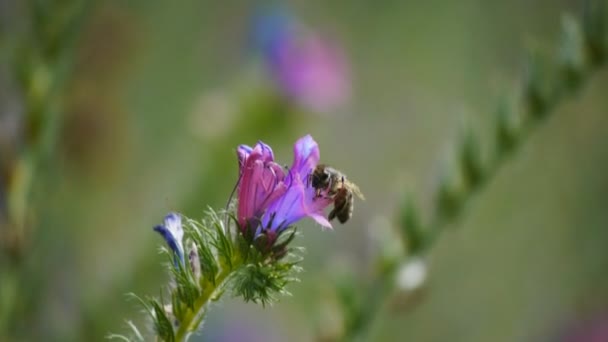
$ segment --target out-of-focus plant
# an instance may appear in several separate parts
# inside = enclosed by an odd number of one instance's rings
[[[3,181],[6,191],[7,221],[0,237],[4,251],[15,256],[22,254],[22,249],[27,242],[27,230],[32,226],[27,224],[31,217],[31,202],[37,172],[53,149],[62,117],[61,102],[62,87],[68,75],[72,61],[71,52],[81,23],[86,11],[88,1],[31,1],[27,7],[30,17],[28,22],[30,26],[14,42],[13,64],[11,68],[14,72],[13,77],[16,81],[23,104],[23,115],[16,159],[3,165],[3,173],[6,177]]]
[[[342,280],[337,289],[337,297],[341,299],[344,327],[332,329],[337,333],[331,335],[321,332],[320,339],[334,341],[367,340],[370,327],[390,297],[401,301],[417,297],[427,276],[426,256],[444,229],[457,223],[470,201],[490,180],[505,162],[539,124],[552,114],[556,105],[577,92],[594,73],[605,64],[608,51],[608,20],[603,2],[587,2],[581,21],[568,14],[562,18],[562,32],[555,60],[544,59],[538,52],[531,52],[528,56],[520,92],[512,101],[505,99],[499,103],[496,113],[495,129],[492,135],[494,148],[489,156],[481,154],[481,142],[476,133],[469,129],[465,131],[457,148],[455,165],[447,170],[436,191],[434,210],[428,223],[422,221],[420,212],[409,197],[405,198],[398,220],[404,253],[382,253],[379,257],[374,278],[361,297],[351,282]]]
[[[309,29],[296,19],[283,7],[262,8],[254,18],[253,27],[253,44],[259,52],[270,77],[274,83],[278,92],[289,101],[307,111],[320,114],[325,114],[333,112],[345,106],[350,97],[350,69],[344,52],[337,42],[331,40]]]
[[[15,101],[19,103],[16,112],[8,113],[16,124],[12,126],[16,131],[11,132],[12,141],[0,160],[0,267],[3,271],[0,281],[0,339],[6,334],[9,339],[13,330],[18,331],[26,321],[28,298],[36,294],[23,289],[27,272],[24,267],[36,222],[36,207],[35,202],[38,174],[48,160],[53,150],[62,118],[61,103],[64,81],[68,77],[72,60],[71,52],[82,21],[91,2],[78,0],[66,1],[33,1],[3,7],[9,12],[2,14],[8,17],[11,13],[17,17],[23,12],[27,20],[22,21],[17,20],[11,21],[11,27],[1,27],[12,34],[1,36],[8,40],[1,42],[7,54],[2,56],[9,66],[8,83]]]
[[[169,248],[163,250],[169,257],[169,266],[172,277],[171,283],[167,288],[168,303],[160,299],[149,297],[140,300],[152,319],[156,337],[164,341],[184,341],[199,329],[212,303],[216,301],[227,291],[235,296],[264,305],[276,299],[277,295],[287,293],[286,284],[296,280],[294,276],[299,270],[298,249],[289,246],[296,235],[294,224],[305,217],[310,217],[324,227],[331,227],[322,211],[334,201],[327,189],[320,192],[309,185],[309,176],[319,161],[319,148],[311,136],[305,136],[294,144],[294,160],[288,171],[275,162],[273,152],[269,146],[261,142],[253,147],[242,145],[238,147],[239,175],[237,183],[237,205],[232,205],[230,210],[220,213],[209,209],[201,222],[184,218],[179,214],[171,213],[165,217],[164,223],[154,228],[166,241]],[[142,334],[131,322],[132,336],[112,335],[108,337],[128,340],[145,340]]]

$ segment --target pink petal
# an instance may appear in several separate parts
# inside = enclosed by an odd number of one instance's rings
[[[314,139],[310,135],[306,135],[298,140],[294,145],[294,159],[290,171],[298,174],[301,179],[305,179],[318,163],[320,156],[318,145]]]
[[[331,224],[325,217],[323,214],[314,213],[307,216],[311,217],[314,220],[319,224],[325,228],[327,228],[332,229],[333,228]]]

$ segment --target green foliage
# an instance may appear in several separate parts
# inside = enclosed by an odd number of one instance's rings
[[[46,167],[52,162],[50,157],[54,152],[62,121],[61,101],[66,79],[70,76],[77,37],[82,30],[82,23],[89,13],[89,1],[73,0],[60,0],[38,1],[2,3],[0,17],[0,63],[7,57],[8,71],[1,64],[2,81],[10,80],[8,89],[2,83],[0,92],[10,93],[14,81],[16,99],[21,107],[15,115],[23,122],[16,132],[16,149],[0,147],[0,268],[4,284],[0,284],[0,298],[10,290],[11,300],[0,300],[0,340],[7,331],[10,340],[11,331],[17,331],[40,306],[37,298],[42,291],[38,275],[32,273],[28,266],[31,262],[27,260],[32,251],[37,215],[42,211],[40,207],[45,204],[36,200],[40,192],[40,175],[47,172]],[[14,18],[17,28],[12,28],[3,21],[20,10],[24,10],[25,17]]]
[[[495,146],[493,154],[484,158],[481,153],[482,142],[472,130],[467,130],[457,151],[456,166],[446,172],[436,192],[436,206],[435,215],[431,220],[427,231],[434,236],[444,226],[455,221],[468,201],[481,188],[511,153],[543,119],[549,116],[556,105],[566,97],[575,93],[589,77],[592,71],[605,62],[605,55],[600,53],[594,58],[589,57],[590,51],[604,51],[607,45],[606,14],[597,5],[587,5],[597,9],[591,13],[588,9],[582,16],[582,23],[571,15],[564,15],[562,22],[562,30],[556,56],[552,61],[548,59],[536,50],[528,52],[524,72],[523,82],[520,89],[521,97],[515,97],[511,102],[506,96],[497,104],[493,142]]]
[[[589,57],[589,63],[594,66],[600,65],[606,62],[605,61],[608,53],[608,24],[606,20],[606,5],[604,1],[596,1],[586,1],[583,16],[583,27],[584,39]]]
[[[562,23],[562,31],[556,55],[553,60],[547,59],[536,50],[529,52],[525,64],[523,81],[519,90],[521,95],[515,98],[513,102],[507,101],[505,96],[497,105],[495,124],[492,141],[495,145],[492,155],[485,157],[481,154],[482,142],[473,131],[467,130],[462,141],[458,146],[455,165],[444,172],[438,188],[435,193],[435,208],[428,224],[421,223],[411,199],[407,198],[398,218],[408,258],[427,252],[445,228],[456,223],[466,205],[483,187],[505,161],[539,123],[551,115],[554,108],[568,96],[575,94],[596,69],[606,62],[608,47],[608,18],[602,2],[589,1],[580,21],[569,15],[564,16]],[[367,331],[380,308],[382,303],[393,290],[397,270],[396,266],[388,272],[380,272],[367,290],[366,300],[360,306],[348,308],[344,315],[350,318],[341,339],[346,340],[365,339]],[[354,324],[351,317],[355,317]],[[343,294],[348,292],[338,291]]]
[[[124,335],[116,334],[110,334],[106,335],[107,339],[116,339],[128,342],[134,341],[141,342],[145,341],[144,337],[143,336],[140,332],[139,330],[132,321],[126,321],[127,325],[128,325],[132,332],[132,337],[128,337]]]
[[[513,105],[509,102],[507,98],[503,98],[497,105],[496,113],[495,132],[494,131],[496,150],[496,155],[502,157],[508,156],[513,149],[517,146],[519,133],[521,135],[521,120],[518,114],[518,112],[513,109]]]
[[[483,181],[486,174],[482,160],[481,151],[479,140],[471,128],[466,132],[461,144],[460,154],[462,173],[467,187],[473,188],[478,186]]]
[[[403,243],[406,248],[408,254],[418,254],[424,247],[424,232],[420,230],[422,229],[420,222],[419,214],[415,207],[413,202],[410,197],[407,197],[400,211],[399,226],[402,230]]]
[[[163,341],[182,341],[187,339],[189,335],[200,327],[211,303],[218,300],[228,289],[233,296],[241,297],[247,302],[260,303],[264,306],[276,300],[278,296],[287,294],[286,285],[297,280],[293,275],[301,270],[297,265],[300,260],[294,253],[297,249],[288,247],[296,234],[295,229],[285,229],[267,249],[255,245],[268,237],[260,233],[261,238],[248,241],[241,233],[237,221],[231,213],[220,214],[209,208],[201,221],[184,218],[184,236],[183,245],[188,248],[184,262],[177,258],[172,251],[166,248],[161,248],[162,253],[166,255],[168,260],[167,266],[171,275],[171,283],[166,288],[172,303],[167,306],[162,299],[147,298],[143,300],[138,298],[152,320],[156,336]],[[107,337],[130,340],[128,337],[112,334]],[[137,328],[131,326],[138,333]]]
[[[163,308],[161,303],[153,299],[148,300],[149,305],[153,308],[154,319],[154,323],[155,331],[159,338],[167,342],[171,342],[175,341],[175,336],[174,332],[173,327],[167,313]]]
[[[171,269],[175,283],[175,288],[172,293],[173,311],[178,320],[182,319],[188,310],[194,309],[195,302],[201,293],[201,289],[194,276],[194,270],[191,268],[189,262],[185,265],[178,263],[176,267],[171,267]]]
[[[238,269],[233,276],[232,283],[232,289],[235,296],[241,297],[247,302],[251,301],[255,303],[260,303],[264,306],[277,300],[277,295],[285,295],[289,294],[286,290],[286,285],[291,282],[299,280],[292,275],[301,271],[301,267],[297,266],[300,260],[290,261],[283,260],[279,261],[274,259],[265,257],[259,252],[252,248],[249,257],[250,261]]]

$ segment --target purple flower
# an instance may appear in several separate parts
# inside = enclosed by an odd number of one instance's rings
[[[280,89],[286,96],[305,108],[320,113],[328,112],[344,105],[350,97],[350,77],[348,62],[341,48],[336,44],[313,33],[307,32],[290,16],[283,11],[275,10],[270,10],[268,14],[259,16],[254,29],[256,37],[256,42],[262,51],[262,55],[271,75]]]
[[[240,170],[240,180],[238,192],[238,198],[237,219],[242,230],[247,230],[247,227],[256,226],[259,224],[259,219],[268,206],[286,191],[286,186],[284,182],[285,175],[282,167],[274,162],[274,157],[271,147],[261,142],[259,142],[252,148],[243,144],[237,148]]]
[[[184,233],[182,226],[181,219],[180,215],[172,212],[167,215],[164,220],[164,224],[154,227],[154,230],[160,234],[165,240],[168,246],[179,259],[183,264],[184,260],[184,251],[182,242]]]
[[[298,140],[294,146],[294,160],[286,175],[282,168],[275,162],[271,148],[260,141],[253,149],[246,146],[240,146],[237,151],[240,166],[241,180],[239,185],[237,217],[243,233],[249,232],[255,237],[264,232],[271,239],[271,244],[278,235],[288,227],[298,221],[308,216],[324,227],[332,227],[325,217],[323,211],[333,200],[325,198],[315,198],[315,190],[307,184],[307,178],[319,161],[319,149],[317,144],[309,134]]]
[[[332,203],[331,199],[320,197],[315,197],[315,189],[308,185],[308,177],[317,164],[320,156],[318,146],[311,136],[307,135],[299,139],[294,146],[294,158],[293,163],[289,170],[289,184],[286,192],[269,206],[262,219],[262,227],[274,231],[280,231],[307,216],[313,218],[316,222],[325,227],[331,228],[329,221],[325,218],[323,210]]]
[[[350,90],[350,83],[346,59],[338,46],[318,36],[311,36],[298,39],[293,38],[285,41],[276,49],[274,58],[270,62],[270,70],[284,93],[302,106],[321,113],[330,111],[341,106],[348,101]]]

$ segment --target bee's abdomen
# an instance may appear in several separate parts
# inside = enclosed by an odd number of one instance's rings
[[[339,222],[343,224],[349,220],[353,213],[354,205],[354,203],[352,193],[349,192],[343,204],[340,209],[337,213],[337,217],[339,221]]]

